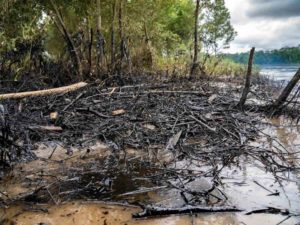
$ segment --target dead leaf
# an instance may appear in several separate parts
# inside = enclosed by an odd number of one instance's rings
[[[174,148],[177,144],[181,136],[182,132],[183,131],[179,131],[179,132],[169,139],[166,149],[167,150],[174,149]]]
[[[150,130],[155,130],[156,128],[154,125],[150,124],[144,124],[143,127]]]
[[[204,115],[205,119],[211,120],[213,117],[212,113],[208,113]]]
[[[116,110],[112,112],[112,115],[115,116],[122,115],[126,113],[127,112],[123,109],[118,109],[120,110]]]
[[[52,120],[56,120],[58,116],[58,112],[51,112],[50,115],[50,119]]]
[[[211,95],[208,100],[209,104],[213,104],[211,103],[219,96],[215,94],[213,95]]]

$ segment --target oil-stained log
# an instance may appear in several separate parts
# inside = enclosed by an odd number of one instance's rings
[[[162,216],[178,214],[194,213],[198,213],[227,212],[239,212],[243,210],[233,207],[211,207],[191,206],[184,206],[186,207],[178,208],[172,208],[152,207],[145,207],[144,211],[136,214],[133,214],[133,218],[139,219],[149,217]]]

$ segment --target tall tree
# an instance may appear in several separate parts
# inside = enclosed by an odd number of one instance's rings
[[[119,24],[119,32],[120,44],[120,48],[121,64],[123,60],[125,57],[126,59],[126,46],[124,34],[123,22],[123,12],[124,2],[123,0],[119,0],[119,12],[118,16]]]
[[[193,78],[195,77],[198,66],[199,68],[198,55],[199,47],[198,34],[199,22],[200,4],[200,0],[196,0],[195,16],[194,29],[194,50],[193,61],[191,69],[190,77]]]
[[[100,69],[103,69],[104,59],[104,55],[105,41],[104,37],[102,33],[102,23],[101,6],[101,0],[97,0],[96,5],[96,9],[97,29],[97,39],[96,37],[97,45],[97,62],[98,74],[100,73]]]
[[[115,65],[115,53],[116,55],[115,50],[116,50],[115,47],[115,23],[117,11],[117,0],[114,0],[114,2],[112,8],[112,13],[111,30],[111,66],[114,67]]]
[[[201,27],[201,40],[205,48],[211,53],[216,53],[221,49],[228,46],[229,43],[233,40],[236,35],[236,33],[233,28],[230,21],[230,14],[227,8],[226,8],[224,0],[205,0],[206,11],[204,15],[203,14],[203,19]]]
[[[97,75],[105,68],[106,57],[110,57],[111,64],[117,64],[116,56],[123,61],[123,67],[131,65],[141,69],[165,69],[169,62],[174,63],[179,57],[187,63],[191,63],[191,75],[196,76],[198,65],[203,65],[203,55],[212,53],[211,49],[218,49],[230,42],[234,35],[229,19],[230,15],[224,4],[224,0],[153,0],[149,1],[139,0],[92,0],[88,1],[70,0],[59,1],[55,0],[26,0],[26,2],[13,0],[0,0],[10,3],[2,5],[3,9],[0,13],[0,44],[5,43],[5,49],[1,45],[0,54],[6,50],[14,50],[16,42],[30,41],[39,34],[43,34],[42,45],[49,61],[53,60],[54,63],[60,61],[69,72],[73,66],[82,78],[84,73]],[[1,58],[0,63],[1,68],[11,67],[15,71],[14,62],[7,60],[2,67],[3,62]],[[111,40],[110,47],[105,49],[105,40]],[[72,72],[67,74],[72,77]],[[71,58],[72,64],[68,63]]]
[[[77,72],[80,79],[84,78],[83,77],[83,71],[81,62],[78,51],[77,50],[75,46],[72,38],[65,24],[57,6],[54,1],[55,0],[50,0],[50,2],[54,10],[55,15],[56,16],[52,17],[59,30],[60,30],[65,39],[67,43],[68,49],[69,47],[70,54],[73,59],[73,61],[77,68]]]

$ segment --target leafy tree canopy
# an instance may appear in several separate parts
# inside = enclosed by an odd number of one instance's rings
[[[132,59],[145,59],[144,55],[150,54],[154,65],[160,60],[181,56],[186,59],[188,64],[192,54],[193,32],[195,13],[195,0],[67,0],[0,0],[0,57],[4,61],[2,69],[8,64],[11,70],[15,65],[6,54],[10,52],[17,52],[20,56],[18,61],[23,67],[25,58],[32,59],[32,46],[39,45],[42,53],[55,60],[68,60],[72,59],[85,66],[89,60],[89,66],[97,65],[99,41],[96,36],[97,22],[101,17],[101,31],[104,41],[104,52],[107,63],[112,54],[121,55],[119,46],[121,42],[126,44],[126,49]],[[201,5],[199,27],[199,39],[201,43],[199,51],[210,53],[216,52],[220,49],[226,47],[235,36],[235,32],[230,23],[230,15],[223,0],[202,0]],[[21,54],[17,43],[28,43]],[[115,44],[110,44],[113,40]]]

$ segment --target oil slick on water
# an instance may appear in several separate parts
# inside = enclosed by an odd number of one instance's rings
[[[127,224],[144,224],[148,225],[173,224],[188,224],[205,225],[209,224],[222,225],[229,224],[236,225],[241,224],[258,225],[267,224],[274,225],[279,224],[288,225],[292,225],[300,223],[300,216],[295,216],[290,218],[282,215],[274,214],[259,214],[245,215],[245,213],[230,213],[208,214],[173,216],[143,220],[133,220],[131,217],[132,213],[140,212],[140,208],[119,205],[105,204],[102,202],[85,202],[76,201],[58,205],[43,205],[27,206],[23,204],[1,209],[0,216],[3,225],[7,225],[16,224],[20,225],[43,224],[52,225],[57,224],[72,225]],[[288,209],[292,214],[300,214],[300,174],[294,173],[281,173],[282,181],[278,182],[271,173],[267,173],[262,166],[257,163],[249,162],[245,158],[238,169],[234,167],[223,171],[221,175],[223,177],[224,189],[228,197],[228,202],[247,211],[269,207],[284,209]],[[289,152],[293,153],[300,151],[300,126],[282,117],[266,121],[271,124],[262,127],[262,132],[269,134],[270,138],[260,140],[253,144],[262,146],[267,145],[281,145]],[[172,193],[167,194],[165,190],[159,190],[130,197],[132,198],[152,200],[154,202],[160,202],[167,201],[170,205],[177,204],[176,199],[171,199]],[[120,189],[118,193],[122,193],[121,189],[129,191],[134,188],[129,177],[124,176],[117,185]],[[8,183],[6,187],[10,195],[17,194],[28,191],[21,186],[15,183],[11,184]],[[36,168],[47,166],[41,161],[31,162],[30,168]],[[108,150],[101,146],[95,154],[106,155]],[[53,163],[48,170],[55,170],[63,165]],[[72,160],[76,160],[76,164],[82,157],[76,159],[76,154],[80,154],[75,152],[73,158],[67,163],[72,164]],[[299,160],[295,158],[295,154],[293,154],[292,160],[295,165],[299,166]],[[61,158],[60,152],[58,151],[53,157]],[[279,196],[270,194],[279,192]],[[272,139],[277,138],[280,144]],[[125,187],[126,183],[131,184],[131,186]]]

